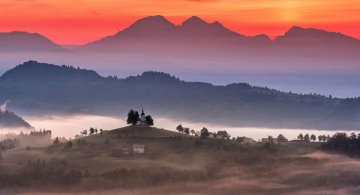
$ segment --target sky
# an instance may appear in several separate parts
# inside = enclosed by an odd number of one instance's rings
[[[175,24],[179,24],[186,19],[194,15],[198,16],[209,22],[219,21],[225,26],[239,33],[247,35],[266,34],[272,37],[283,34],[292,26],[312,27],[332,31],[340,32],[360,39],[360,0],[354,0],[238,0],[133,0],[26,0],[0,0],[0,32],[17,31],[37,32],[60,44],[84,44],[115,33],[127,27],[139,19],[151,15],[163,15]]]

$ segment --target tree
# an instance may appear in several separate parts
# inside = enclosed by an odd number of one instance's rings
[[[313,133],[310,137],[310,139],[314,142],[315,142],[317,138],[316,137]]]
[[[136,123],[140,118],[139,112],[137,111],[135,111],[134,115],[135,113],[135,120],[136,118],[135,125]]]
[[[196,135],[196,134],[195,130],[191,129],[193,130],[190,130],[190,132],[192,135]]]
[[[357,139],[357,136],[353,131],[350,135],[350,139],[355,140]]]
[[[203,138],[207,138],[210,134],[207,128],[203,127],[204,128],[200,131],[201,133],[201,137]]]
[[[184,128],[184,130],[185,134],[189,135],[190,133],[190,129],[188,128]]]
[[[67,146],[68,148],[72,148],[73,144],[72,141],[68,141],[70,142],[67,142]]]
[[[54,145],[56,145],[60,144],[60,141],[58,137],[57,136],[53,142]]]
[[[310,138],[309,134],[306,134],[304,137],[304,141],[309,142],[310,142]]]
[[[226,132],[228,131],[219,131],[215,134],[214,132],[214,137],[220,137],[222,139],[230,139],[231,136]]]
[[[302,133],[300,133],[297,138],[299,138],[297,139],[303,141],[304,139],[304,137]]]
[[[279,134],[277,138],[278,142],[287,142],[288,140],[284,135],[280,134]]]
[[[139,118],[139,114],[133,110],[130,110],[128,113],[127,120],[127,124],[135,125],[137,122]]]
[[[95,133],[95,129],[91,127],[89,130],[89,135],[91,135]]]
[[[177,130],[180,132],[178,133],[182,133],[184,130],[183,126],[181,124],[177,126],[176,129]]]
[[[323,141],[323,138],[320,134],[318,137],[319,142]]]
[[[152,126],[154,125],[154,122],[151,115],[147,115],[145,118],[147,125]]]
[[[81,135],[86,136],[88,132],[86,131],[88,130],[84,130],[80,132]]]
[[[105,130],[101,129],[100,130],[100,134],[103,134],[103,131]]]

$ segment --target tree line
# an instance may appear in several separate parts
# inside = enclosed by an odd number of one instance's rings
[[[202,138],[216,138],[227,139],[227,140],[231,138],[230,134],[226,133],[228,132],[224,130],[217,131],[216,133],[214,132],[209,131],[206,127],[203,127],[200,131],[196,131],[187,127],[183,127],[180,123],[176,128],[176,129],[179,133],[183,133],[188,135],[199,136]]]
[[[348,135],[347,133],[337,133],[331,137],[328,138],[326,142],[322,144],[321,148],[325,150],[330,151],[342,153],[352,156],[359,156],[360,154],[360,133],[358,134],[352,133]]]
[[[40,144],[43,143],[47,144],[51,142],[51,138],[52,134],[51,130],[47,130],[43,129],[45,130],[33,131],[29,132],[31,133],[26,133],[20,132],[19,134],[9,133],[2,136],[3,140],[0,141],[0,150],[5,150],[12,149],[18,147],[25,146],[32,143],[36,143]]]
[[[318,140],[320,142],[327,142],[329,140],[330,136],[331,135],[319,135],[317,138],[316,135],[312,134],[311,135],[307,134],[303,135],[301,132],[297,137],[297,140],[308,142],[312,141],[314,142]]]

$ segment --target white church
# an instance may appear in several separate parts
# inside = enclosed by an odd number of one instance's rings
[[[146,121],[146,117],[143,109],[142,108],[142,112],[139,119],[136,124],[136,126],[148,126],[147,122]]]

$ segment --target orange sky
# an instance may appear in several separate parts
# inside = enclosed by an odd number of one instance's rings
[[[242,34],[251,35],[265,33],[273,37],[283,33],[289,28],[294,25],[306,27],[314,27],[332,31],[337,31],[360,39],[360,0],[135,0],[11,0],[0,0],[0,31],[8,31],[19,30],[40,33],[60,44],[82,44],[117,32],[125,28],[136,20],[149,15],[162,15],[177,24],[193,15],[199,16],[209,22],[219,21],[229,28]]]

